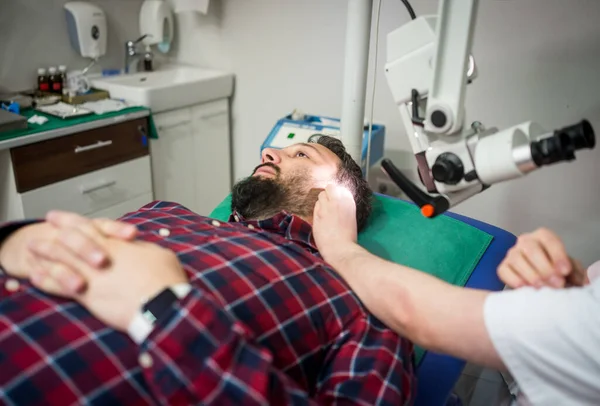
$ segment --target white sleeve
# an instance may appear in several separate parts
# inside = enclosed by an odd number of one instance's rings
[[[546,288],[538,290],[527,288],[490,294],[486,300],[484,307],[484,314],[486,327],[493,343],[504,363],[516,380],[529,402],[534,405],[600,405],[600,278],[594,280],[592,284],[583,288],[557,289]]]

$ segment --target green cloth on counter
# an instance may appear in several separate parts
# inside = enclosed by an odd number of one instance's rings
[[[372,253],[387,260],[423,271],[454,285],[464,286],[484,253],[493,239],[491,235],[465,223],[447,216],[439,216],[433,219],[424,218],[416,206],[403,200],[377,195],[374,202],[373,212],[366,227],[359,235],[359,244]],[[222,221],[227,221],[231,212],[231,196],[228,196],[209,216]],[[422,348],[416,346],[416,359],[418,364],[425,352]],[[370,271],[365,269],[366,274]]]
[[[150,109],[143,107],[131,107],[115,112],[111,112],[100,115],[94,114],[64,119],[51,115],[43,113],[33,109],[28,109],[21,111],[21,115],[28,119],[35,115],[46,117],[48,121],[42,125],[27,123],[27,128],[2,132],[0,132],[0,141],[3,141],[62,128],[119,116],[140,111],[148,111],[150,114]],[[149,116],[149,138],[158,139],[158,134],[151,113]]]

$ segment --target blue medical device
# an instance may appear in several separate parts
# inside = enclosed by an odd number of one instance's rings
[[[277,122],[261,146],[261,153],[264,148],[270,148],[281,149],[294,144],[305,142],[314,134],[321,134],[335,137],[341,140],[340,123],[339,119],[321,116],[309,115],[303,115],[297,120],[291,114],[277,121]],[[369,167],[371,167],[381,159],[383,158],[384,150],[385,129],[384,125],[373,124],[371,132],[371,147],[369,161]],[[362,159],[361,166],[364,174],[366,170],[366,167],[369,127],[365,124],[362,149]]]

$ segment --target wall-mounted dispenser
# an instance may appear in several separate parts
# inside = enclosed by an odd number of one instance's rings
[[[66,13],[67,27],[70,40],[72,46],[81,56],[94,59],[95,60],[102,56],[106,53],[107,37],[107,23],[105,14],[102,9],[92,4],[81,1],[73,1],[65,4],[64,6]]]
[[[141,8],[139,22],[141,35],[148,34],[144,40],[144,44],[149,45],[156,45],[159,51],[165,53],[169,51],[174,35],[173,17],[171,9],[168,3],[162,0],[145,0]]]

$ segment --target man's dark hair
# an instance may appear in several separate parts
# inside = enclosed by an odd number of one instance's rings
[[[341,161],[336,180],[341,184],[349,188],[354,198],[356,205],[356,218],[358,231],[361,231],[365,226],[372,210],[372,192],[367,182],[363,177],[363,173],[360,167],[346,150],[341,141],[333,137],[319,134],[315,134],[309,138],[308,142],[320,144],[334,153]]]

